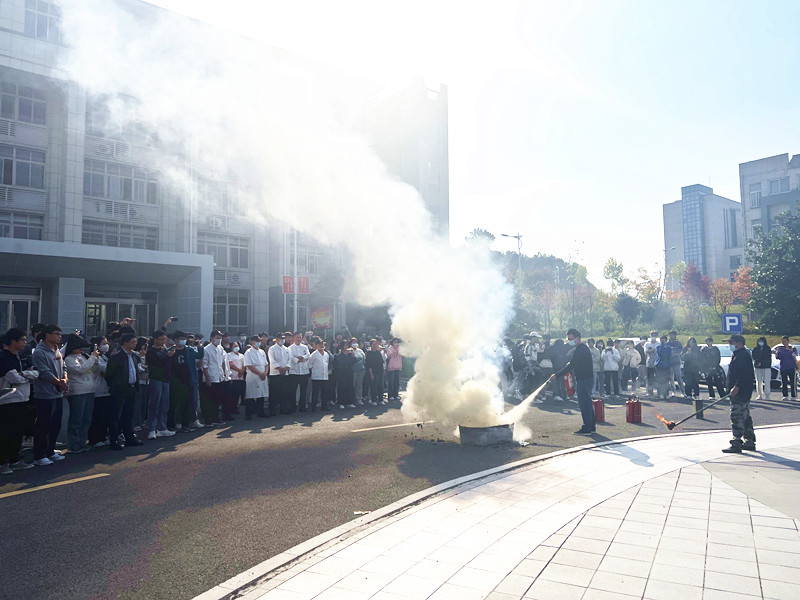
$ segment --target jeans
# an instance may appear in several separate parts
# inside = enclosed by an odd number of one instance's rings
[[[671,365],[671,374],[675,381],[677,385],[677,389],[682,393],[680,394],[685,394],[684,384],[681,373],[681,366],[679,361],[679,363]]]
[[[756,382],[756,390],[758,400],[763,398],[769,400],[770,396],[771,376],[771,368],[755,368]]]
[[[147,411],[149,408],[149,383],[145,381],[140,381],[139,389],[137,391],[134,403],[133,416],[133,422],[134,426],[147,425]]]
[[[576,383],[578,402],[583,422],[583,429],[589,431],[594,431],[596,428],[596,419],[594,409],[592,403],[592,397],[591,392],[593,383],[593,379],[578,379]]]
[[[364,381],[365,371],[359,371],[353,373],[354,394],[355,394],[356,401],[361,401],[364,396]]]
[[[383,371],[374,372],[374,377],[370,379],[370,399],[372,402],[379,403],[383,401],[383,390],[384,384]]]
[[[605,379],[606,394],[610,395],[613,393],[615,395],[619,395],[619,371],[605,371],[604,373]]]
[[[388,396],[390,398],[399,398],[400,370],[387,370]],[[516,389],[520,390],[521,386]],[[521,372],[523,376],[525,372]]]
[[[55,443],[61,429],[63,406],[63,398],[43,399],[35,398],[36,410],[36,421],[34,427],[34,457],[36,460],[49,457],[55,453]]]
[[[79,394],[66,397],[69,404],[68,427],[68,445],[70,450],[74,451],[83,449],[86,445],[89,427],[91,423],[94,403],[94,392]]]
[[[601,396],[604,395],[604,379],[603,372],[595,371],[593,374],[593,385],[592,394],[596,394]]]
[[[170,402],[169,382],[165,382],[154,379],[150,379],[150,383],[147,424],[150,430],[163,431],[167,429],[167,419],[169,410]]]

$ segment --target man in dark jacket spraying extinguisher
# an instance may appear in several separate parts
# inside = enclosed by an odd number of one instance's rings
[[[749,352],[745,347],[745,337],[734,333],[728,341],[731,345],[733,352],[728,372],[728,385],[730,390],[731,406],[730,412],[732,432],[733,436],[730,448],[722,449],[723,453],[740,453],[744,450],[756,451],[755,443],[756,438],[750,413],[750,401],[754,388],[755,379],[753,361]]]
[[[576,329],[572,328],[567,331],[567,346],[572,350],[572,355],[568,363],[559,371],[550,377],[550,381],[554,381],[558,377],[562,377],[571,371],[575,375],[578,401],[584,425],[574,434],[581,435],[589,435],[596,432],[596,420],[591,398],[592,387],[594,378],[592,356],[588,346],[581,341],[581,333]]]

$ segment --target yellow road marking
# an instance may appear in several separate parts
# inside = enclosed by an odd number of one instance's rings
[[[111,475],[107,473],[102,473],[94,475],[58,482],[36,487],[19,490],[12,492],[0,494],[0,499],[20,495],[43,490],[72,484],[104,477]]]
[[[409,426],[425,424],[435,423],[435,421],[427,421],[423,422],[418,422],[406,423],[391,425],[382,426],[352,430],[353,433],[370,431]]]

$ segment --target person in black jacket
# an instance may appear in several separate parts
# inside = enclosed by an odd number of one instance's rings
[[[770,400],[771,373],[771,369],[773,353],[767,342],[766,338],[762,336],[758,338],[756,346],[752,349],[752,354],[756,379],[757,400]]]
[[[120,337],[120,349],[109,358],[105,378],[110,390],[111,398],[108,403],[110,412],[109,416],[110,450],[123,450],[118,440],[120,429],[125,439],[125,446],[139,446],[143,443],[136,440],[132,425],[133,409],[136,392],[139,386],[138,375],[138,367],[139,357],[133,351],[137,343],[136,334],[126,333]]]
[[[729,366],[728,377],[729,394],[731,398],[731,423],[733,437],[730,448],[723,449],[723,453],[740,453],[744,450],[756,451],[755,442],[756,438],[749,408],[754,385],[754,372],[753,361],[749,352],[745,347],[745,337],[734,333],[728,341],[733,347],[733,355]]]
[[[596,421],[591,398],[591,393],[594,377],[592,356],[587,345],[582,343],[580,331],[573,328],[567,331],[567,346],[573,351],[569,362],[560,370],[552,375],[549,380],[551,382],[571,371],[575,375],[578,401],[584,425],[574,434],[583,435],[589,435],[596,432]]]
[[[721,398],[725,395],[724,383],[725,373],[721,366],[721,356],[719,348],[713,345],[713,338],[709,336],[705,339],[706,345],[701,350],[703,369],[708,387],[709,391],[709,397],[714,400],[715,396],[714,387],[716,386],[718,392]]]

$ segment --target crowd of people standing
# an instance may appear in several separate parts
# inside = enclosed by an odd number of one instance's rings
[[[400,403],[400,374],[404,365],[399,339],[373,338],[366,344],[354,337],[338,333],[330,343],[310,332],[229,336],[227,332],[213,331],[205,342],[202,335],[177,330],[166,333],[173,319],[149,337],[137,337],[133,318],[109,324],[106,335],[87,339],[77,332],[64,336],[57,325],[34,324],[30,334],[15,328],[3,334],[0,355],[0,474],[6,475],[35,466],[47,466],[64,459],[66,455],[55,447],[61,431],[65,401],[68,407],[67,446],[70,452],[79,453],[102,447],[117,451],[144,444],[136,435],[151,440],[226,423],[243,408],[246,420],[300,412],[343,410]],[[22,459],[21,450],[25,439],[32,440],[34,459],[31,464]]]

